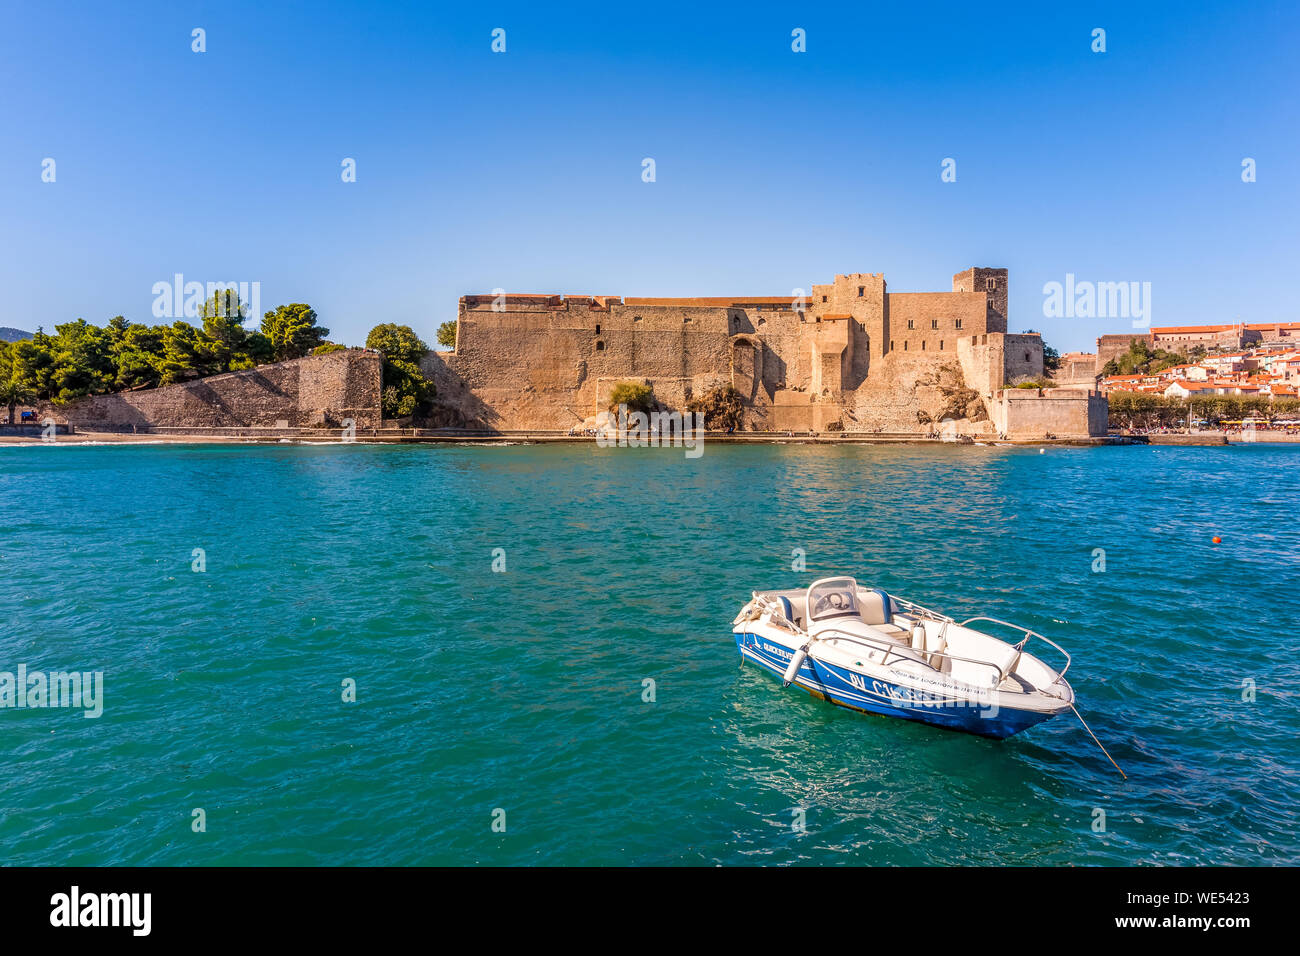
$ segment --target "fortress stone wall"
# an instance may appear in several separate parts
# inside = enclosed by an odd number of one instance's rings
[[[1059,387],[1095,389],[1099,370],[1097,353],[1071,352],[1060,355],[1060,368],[1051,376]]]
[[[1059,438],[1082,438],[1105,434],[1108,426],[1108,401],[1101,393],[1066,389],[1005,389],[998,393],[993,410],[993,419],[998,431],[1010,439],[1038,439],[1050,435]]]
[[[1007,334],[1008,273],[1005,269],[972,268],[956,274],[947,292],[891,293],[881,273],[837,275],[831,283],[813,286],[807,296],[658,298],[541,294],[466,295],[460,299],[454,352],[429,354],[423,368],[438,386],[441,423],[507,430],[592,428],[617,382],[650,383],[659,402],[669,410],[683,411],[689,402],[722,385],[736,388],[745,407],[743,430],[927,432],[946,420],[960,431],[990,434],[997,393],[1006,383],[1042,374],[1042,343],[1038,334]],[[1079,429],[1088,431],[1086,412]]]
[[[358,428],[379,427],[380,419],[381,356],[375,352],[350,349],[263,366],[169,386],[88,397],[64,406],[47,406],[41,410],[58,421],[89,429],[134,426],[211,427],[275,427],[282,421],[290,427],[341,426],[345,419],[353,419]]]

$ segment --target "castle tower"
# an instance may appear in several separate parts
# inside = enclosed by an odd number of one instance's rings
[[[1006,332],[1008,315],[1008,270],[1004,268],[990,268],[974,267],[953,275],[952,292],[984,292],[987,297],[987,332]]]
[[[838,402],[851,372],[852,349],[853,341],[852,317],[847,314],[829,314],[817,317],[811,325],[811,392],[816,399],[825,397]]]

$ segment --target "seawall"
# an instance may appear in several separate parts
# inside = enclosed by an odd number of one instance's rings
[[[113,430],[150,427],[203,429],[240,427],[341,428],[349,418],[359,427],[379,427],[382,359],[377,352],[351,349],[282,362],[163,387],[92,396],[64,405],[45,404],[39,413],[82,430]]]

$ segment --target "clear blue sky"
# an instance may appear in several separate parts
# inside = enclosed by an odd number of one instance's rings
[[[157,2],[39,4],[0,0],[0,279],[5,289],[0,324],[30,329],[82,317],[99,324],[116,314],[151,323],[152,285],[181,271],[189,280],[260,281],[262,306],[309,301],[338,340],[357,345],[378,321],[408,323],[429,340],[463,293],[493,290],[636,295],[785,294],[844,272],[883,272],[892,291],[947,290],[953,273],[973,264],[1011,269],[1011,331],[1035,327],[1061,350],[1088,348],[1100,332],[1129,330],[1129,321],[1042,317],[1042,285],[1072,272],[1082,280],[1151,282],[1154,325],[1300,319],[1296,306],[1299,14],[1295,3],[1036,3],[1019,5],[809,4],[592,3],[550,13],[537,4]],[[957,183],[939,181],[943,158],[957,159]],[[356,158],[357,183],[340,181],[342,158]],[[1090,51],[1092,28],[1107,30],[1107,53]],[[1242,158],[1257,160],[1258,182],[1241,182]],[[207,53],[191,52],[192,28],[206,29]],[[807,30],[807,53],[790,51],[793,28]],[[507,53],[490,52],[494,27],[506,29]],[[657,182],[641,182],[642,158],[656,159]],[[43,158],[57,160],[57,182],[41,182]]]

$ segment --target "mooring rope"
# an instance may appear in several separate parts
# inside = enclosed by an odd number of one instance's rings
[[[1115,768],[1121,775],[1123,779],[1127,780],[1127,776],[1106,750],[1099,740],[1086,723],[1077,709],[1073,704],[1070,704],[1071,709],[1094,741],[1110,761]]]

